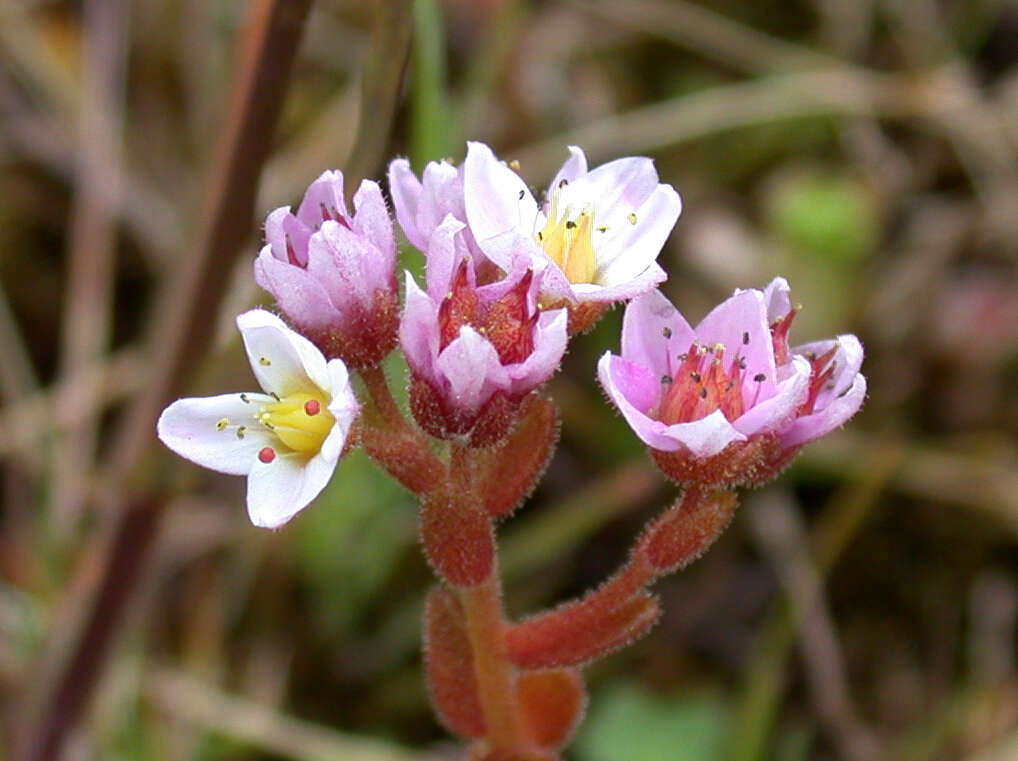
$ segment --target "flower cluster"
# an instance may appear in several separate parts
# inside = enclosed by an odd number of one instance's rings
[[[281,527],[323,491],[344,451],[357,445],[421,499],[420,532],[425,555],[442,581],[427,603],[425,669],[436,714],[452,732],[474,742],[467,756],[478,761],[555,760],[581,717],[585,696],[579,668],[648,632],[660,615],[659,600],[646,589],[655,579],[693,561],[721,534],[737,508],[736,486],[758,484],[779,472],[803,445],[843,424],[860,408],[866,392],[860,341],[850,335],[794,347],[788,337],[795,315],[786,281],[777,277],[763,290],[738,290],[693,327],[657,288],[667,276],[656,260],[681,211],[680,197],[645,158],[620,158],[589,171],[584,152],[575,146],[541,197],[536,197],[513,164],[501,162],[485,144],[469,142],[464,163],[430,162],[418,179],[404,158],[393,161],[387,174],[394,215],[406,238],[426,256],[422,282],[407,272],[401,307],[393,221],[379,185],[366,179],[353,195],[353,214],[345,202],[343,174],[325,171],[308,189],[295,214],[287,206],[269,213],[254,275],[288,321],[259,308],[236,318],[245,349],[261,391],[177,400],[158,419],[158,436],[173,451],[212,470],[248,476],[247,510],[256,526]],[[514,623],[505,619],[499,595],[494,527],[532,491],[554,449],[558,427],[557,407],[538,390],[558,370],[571,336],[588,329],[616,302],[626,302],[620,355],[605,353],[596,369],[604,390],[665,474],[683,484],[682,495],[638,536],[623,568],[597,589],[574,601]],[[380,363],[398,344],[410,370],[410,422],[395,402]],[[358,374],[364,393],[355,394],[349,372]]]
[[[328,170],[310,185],[295,214],[286,206],[269,213],[265,223],[266,243],[254,264],[255,281],[270,293],[297,333],[263,310],[246,313],[237,320],[256,375],[269,396],[248,394],[176,402],[161,417],[158,435],[173,450],[211,469],[249,475],[249,510],[257,524],[279,526],[324,488],[359,409],[345,371],[374,368],[398,342],[411,369],[411,407],[419,426],[432,436],[486,447],[498,442],[513,424],[522,401],[557,371],[570,335],[591,326],[611,303],[631,300],[624,317],[621,356],[605,354],[597,370],[606,392],[665,472],[678,480],[718,485],[758,482],[776,473],[803,444],[842,424],[859,408],[865,393],[861,344],[851,335],[790,349],[787,337],[794,313],[785,280],[777,278],[764,290],[739,290],[692,328],[656,287],[667,277],[656,260],[682,209],[673,187],[661,183],[649,158],[622,158],[589,170],[584,152],[575,145],[539,200],[512,164],[502,163],[484,143],[469,143],[464,163],[429,162],[418,179],[406,159],[393,160],[387,175],[396,218],[408,241],[427,255],[424,288],[407,272],[404,304],[400,314],[394,228],[379,185],[363,180],[348,210],[342,173]],[[266,349],[256,357],[250,353],[255,337]]]

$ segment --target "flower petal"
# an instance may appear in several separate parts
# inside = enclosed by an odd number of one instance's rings
[[[563,211],[572,207],[578,210],[589,204],[594,206],[598,217],[597,224],[623,224],[627,215],[641,206],[651,195],[659,185],[658,176],[651,159],[643,157],[626,157],[609,162],[598,167],[562,188],[559,197],[559,210]]]
[[[854,378],[851,386],[834,399],[823,410],[799,418],[782,434],[781,443],[786,448],[800,446],[824,435],[847,422],[860,408],[866,396],[866,378],[858,373]]]
[[[181,399],[174,402],[163,411],[157,423],[157,436],[166,446],[179,455],[206,468],[231,475],[247,475],[257,458],[257,452],[271,440],[268,432],[255,424],[254,414],[260,410],[259,402],[271,399],[260,394],[249,394],[249,402],[245,403],[240,394],[233,393],[210,397]],[[241,436],[237,433],[240,425],[249,426]],[[228,422],[222,430],[217,424],[224,419]]]
[[[576,301],[583,302],[614,303],[631,299],[649,292],[667,279],[667,274],[656,262],[652,262],[643,272],[630,280],[613,285],[606,286],[584,283],[570,284]]]
[[[254,525],[272,529],[279,528],[310,503],[326,486],[335,469],[336,461],[328,461],[319,454],[309,459],[296,454],[278,454],[270,463],[263,463],[257,456],[248,477],[247,504],[249,516]]]
[[[333,304],[320,278],[309,271],[280,260],[273,255],[269,245],[265,245],[255,261],[254,272],[256,283],[274,297],[278,305],[293,321],[304,329],[321,327],[342,320],[342,315]]]
[[[509,385],[509,378],[493,345],[470,326],[462,326],[458,335],[439,355],[436,361],[437,372],[448,382],[449,390],[448,395],[456,408],[469,414],[477,412],[496,390],[505,390]]]
[[[736,429],[747,436],[759,433],[766,433],[783,428],[794,419],[798,408],[807,398],[811,369],[809,363],[801,357],[794,357],[788,367],[788,377],[779,381],[772,396],[758,401],[733,423]],[[744,382],[744,396],[746,386],[756,386],[750,375],[748,380]]]
[[[438,382],[434,365],[439,350],[438,307],[432,299],[419,287],[410,273],[406,272],[404,308],[400,326],[400,344],[406,359],[412,370],[434,384]]]
[[[388,173],[389,190],[392,197],[397,220],[407,238],[414,247],[424,250],[428,237],[419,230],[417,222],[423,191],[423,186],[411,169],[409,160],[401,157],[390,162]]]
[[[571,145],[568,149],[570,155],[556,174],[549,185],[547,191],[547,197],[551,198],[555,190],[559,188],[563,183],[568,184],[587,174],[588,170],[587,160],[583,151],[580,147]]]
[[[597,248],[598,267],[595,279],[599,284],[610,285],[628,282],[646,270],[658,257],[680,214],[682,206],[680,196],[671,186],[662,184],[657,186],[648,199],[634,212],[635,216],[609,228],[605,238]],[[636,219],[635,225],[629,219]]]
[[[764,289],[763,296],[767,311],[767,317],[769,324],[774,324],[788,315],[792,308],[790,296],[790,287],[786,279],[782,277],[775,277]]]
[[[467,154],[464,164],[464,195],[467,220],[475,238],[482,250],[491,257],[485,241],[515,229],[523,236],[533,236],[537,231],[538,205],[523,179],[496,158],[489,146],[478,142],[469,142]]]
[[[299,207],[296,215],[299,220],[312,229],[317,229],[325,219],[337,213],[346,220],[350,220],[344,197],[344,180],[342,172],[338,170],[326,170],[314,181],[309,186]],[[331,215],[326,218],[325,214]]]
[[[627,360],[650,370],[660,382],[661,375],[671,375],[678,355],[688,351],[696,336],[692,329],[681,314],[660,290],[654,290],[631,301],[626,308],[623,319],[621,346],[622,356]]]
[[[565,308],[543,312],[540,316],[534,334],[534,347],[532,353],[522,362],[506,368],[512,380],[512,392],[516,394],[527,393],[542,384],[552,376],[560,365],[568,342],[568,312]]]
[[[725,348],[725,360],[726,364],[738,356],[745,360],[744,378],[752,379],[743,384],[743,393],[746,406],[752,405],[756,400],[769,398],[774,395],[776,384],[778,380],[763,295],[759,290],[751,289],[737,292],[712,310],[696,327],[696,333],[701,342],[708,346],[722,344]],[[762,374],[763,380],[758,382],[751,380]]]
[[[365,237],[377,250],[375,257],[369,263],[372,270],[377,271],[384,277],[389,275],[395,265],[396,247],[392,224],[384,198],[378,184],[370,180],[363,180],[353,198],[353,202],[356,210],[352,226],[353,233]]]
[[[320,351],[307,339],[291,330],[275,315],[265,310],[255,309],[239,315],[236,320],[253,371],[259,383],[265,391],[283,396],[300,391],[314,393],[327,387],[328,379],[325,360]]]

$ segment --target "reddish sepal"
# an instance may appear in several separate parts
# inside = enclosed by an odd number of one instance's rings
[[[420,520],[420,531],[425,554],[439,576],[455,586],[464,587],[476,586],[489,578],[494,569],[495,547],[493,530],[489,516],[472,501],[472,495],[443,490],[422,496],[422,508]]]
[[[517,681],[517,696],[522,720],[533,742],[545,748],[556,749],[564,746],[581,719],[586,705],[586,696],[580,675],[575,668],[522,672]]]
[[[430,592],[426,603],[424,653],[427,678],[432,704],[442,724],[452,733],[465,738],[479,738],[485,735],[486,727],[477,688],[471,649],[463,612],[454,594],[445,588],[437,587]]]

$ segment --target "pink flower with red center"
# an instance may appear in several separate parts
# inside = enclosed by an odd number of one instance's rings
[[[340,357],[354,368],[373,365],[382,359],[395,345],[398,320],[398,297],[395,275],[396,248],[392,225],[380,188],[372,181],[364,180],[353,198],[355,213],[350,215],[344,199],[342,172],[328,170],[310,185],[295,215],[286,206],[269,213],[265,225],[266,242],[255,263],[255,281],[274,296],[278,305],[294,325],[329,357]]]
[[[865,395],[865,379],[859,372],[863,350],[854,335],[790,349],[786,336],[795,313],[789,302],[787,283],[779,277],[764,290],[740,290],[713,310],[693,329],[659,290],[631,302],[624,316],[621,357],[606,353],[599,362],[598,372],[603,387],[635,432],[651,449],[659,465],[674,478],[713,483],[754,482],[770,476],[804,444],[840,426],[857,411]]]
[[[414,376],[410,397],[418,422],[433,435],[445,438],[470,434],[474,442],[500,436],[518,402],[550,377],[559,366],[567,341],[565,310],[541,311],[536,304],[541,275],[525,259],[516,259],[503,279],[479,283],[476,265],[463,236],[464,224],[450,215],[433,232],[427,245],[426,290],[422,290],[408,273],[405,308],[400,330],[401,345]]]

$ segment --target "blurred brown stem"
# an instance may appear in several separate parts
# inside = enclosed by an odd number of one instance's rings
[[[85,550],[77,572],[87,578],[96,557],[106,562],[85,598],[88,611],[64,628],[68,636],[50,644],[43,656],[43,667],[53,678],[39,680],[34,702],[35,721],[26,722],[22,757],[28,761],[56,759],[94,689],[122,615],[141,574],[140,569],[119,567],[116,561],[130,548],[140,565],[154,541],[160,502],[146,502],[143,512],[145,531],[130,530],[138,515],[126,498],[129,477],[137,471],[153,442],[154,425],[160,409],[182,389],[196,358],[203,356],[211,340],[214,315],[226,289],[233,262],[250,234],[258,176],[269,152],[291,69],[311,0],[258,0],[252,7],[246,42],[242,49],[228,119],[208,184],[205,220],[196,244],[180,264],[179,274],[164,295],[149,345],[154,368],[150,383],[131,408],[111,459],[110,488],[105,500],[105,524],[97,540]]]

